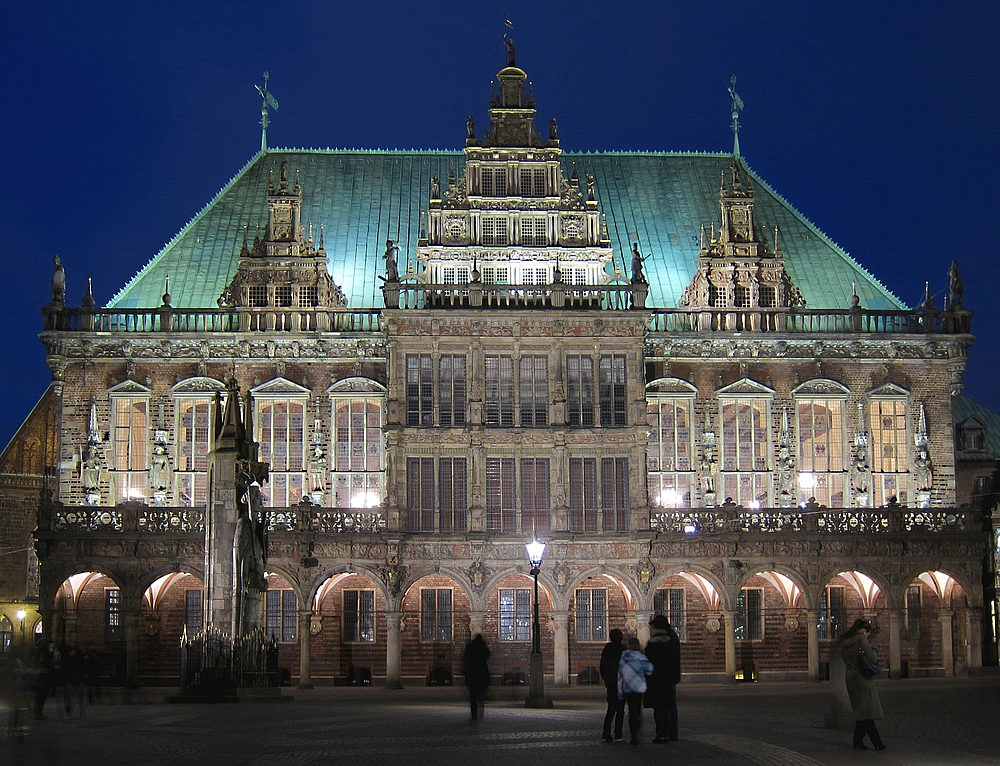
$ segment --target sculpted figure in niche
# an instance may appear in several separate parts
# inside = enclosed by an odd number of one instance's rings
[[[169,458],[165,444],[161,443],[156,443],[151,458],[150,476],[151,486],[152,490],[165,490],[169,483]]]
[[[931,461],[928,449],[926,444],[918,444],[916,450],[913,466],[914,470],[914,480],[917,490],[929,490],[932,486],[933,482]]]
[[[714,445],[705,445],[700,466],[704,494],[715,493],[715,480],[718,469],[715,453],[715,449]]]

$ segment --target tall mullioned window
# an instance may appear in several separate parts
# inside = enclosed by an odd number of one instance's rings
[[[693,397],[662,397],[650,395],[647,405],[647,421],[652,425],[647,445],[647,483],[650,504],[661,507],[690,507],[695,475],[693,458],[692,419]]]
[[[439,360],[439,381],[438,388],[440,396],[440,425],[456,427],[464,426],[466,422],[466,355],[442,355]]]
[[[375,590],[344,589],[343,594],[343,641],[348,642],[374,643],[376,637],[375,628]]]
[[[463,457],[440,457],[439,462],[440,532],[464,531],[467,529],[468,495],[467,459]]]
[[[148,416],[149,396],[111,395],[112,423],[112,457],[111,466],[114,498],[116,503],[130,501],[145,500],[147,492],[150,425]]]
[[[119,588],[105,588],[105,639],[110,642],[124,640],[125,636],[124,624],[122,618],[121,593]]]
[[[572,427],[589,427],[594,425],[595,421],[594,392],[594,359],[588,355],[568,354],[566,358],[567,390],[567,414],[568,424]]]
[[[737,598],[735,618],[735,636],[737,640],[759,640],[763,639],[764,617],[764,593],[762,588],[743,588]]]
[[[175,476],[176,496],[178,504],[184,506],[202,506],[206,504],[207,488],[208,455],[211,445],[211,395],[207,393],[199,396],[184,396],[175,398],[176,426],[176,451]]]
[[[548,425],[548,410],[549,404],[548,381],[548,358],[543,356],[524,356],[519,360],[520,426],[525,427],[543,427]]]
[[[427,458],[410,457],[406,459],[407,513],[407,521],[409,532],[435,532],[434,518],[435,514],[435,499],[434,458]]]
[[[575,617],[576,637],[578,641],[598,642],[607,640],[607,624],[608,620],[607,605],[607,589],[596,589],[582,588],[575,591]]]
[[[434,379],[432,358],[430,354],[407,354],[405,358],[406,370],[406,390],[407,426],[433,426],[433,393]]]
[[[265,614],[265,628],[268,635],[282,642],[291,642],[296,640],[298,619],[296,594],[291,589],[270,589],[266,591]]]
[[[506,196],[508,192],[507,175],[507,166],[495,167],[484,166],[480,168],[481,184],[482,196]]]
[[[762,397],[735,397],[721,399],[722,426],[721,433],[721,497],[747,507],[767,506],[769,502],[772,478],[769,468],[770,443],[769,426],[770,400]]]
[[[520,196],[525,197],[541,197],[546,196],[546,169],[543,167],[519,167]]]
[[[481,219],[482,231],[482,244],[488,246],[509,245],[508,222],[506,217],[498,216],[493,216],[485,216]]]
[[[379,505],[385,497],[386,461],[382,430],[384,399],[381,395],[364,396],[335,393],[332,397],[333,416],[332,443],[332,481],[334,508],[371,508]]]
[[[453,593],[451,589],[422,588],[420,592],[421,602],[421,641],[430,641],[450,642],[452,638],[453,614]]]
[[[683,588],[662,588],[657,590],[654,596],[654,614],[661,614],[667,617],[669,622],[682,641],[686,639],[685,600],[685,592]]]
[[[516,531],[516,516],[517,512],[515,462],[515,458],[486,458],[486,529],[490,532],[498,532],[511,533]]]
[[[908,473],[907,402],[902,398],[878,398],[869,402],[869,428],[871,440],[871,464],[875,506],[887,505],[893,498],[901,504],[906,504],[908,495]]]
[[[531,590],[527,588],[509,589],[500,588],[498,592],[499,632],[499,640],[504,641],[531,641]]]
[[[521,480],[521,531],[548,531],[550,522],[550,470],[548,458],[520,458]]]
[[[821,597],[818,631],[818,638],[833,639],[837,638],[846,627],[846,615],[845,590],[843,586],[826,586]]]
[[[498,355],[485,355],[485,380],[484,407],[485,425],[490,426],[514,426],[514,391],[513,360],[512,356]]]
[[[599,399],[601,418],[601,426],[606,427],[621,427],[627,425],[626,374],[626,360],[624,355],[601,355],[599,362]]]
[[[270,507],[288,507],[301,502],[306,491],[306,462],[305,397],[287,398],[261,398],[256,400],[257,414],[256,419],[261,460],[270,464],[269,478],[262,488],[262,494]]]
[[[846,437],[843,414],[844,403],[841,399],[818,398],[799,398],[796,403],[799,469],[799,502],[805,501],[814,496],[821,505],[839,508],[845,507],[846,459]]]

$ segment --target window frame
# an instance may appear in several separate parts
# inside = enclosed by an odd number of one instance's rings
[[[608,588],[577,588],[574,592],[574,603],[575,627],[574,634],[577,642],[588,643],[598,643],[608,641]],[[602,604],[594,606],[594,594],[601,594]],[[581,606],[581,593],[587,593],[586,606]]]
[[[497,598],[498,608],[498,640],[502,642],[532,642],[531,620],[532,616],[532,590],[528,588],[498,588]],[[505,593],[510,593],[509,600],[505,601]]]
[[[123,502],[147,502],[149,490],[149,461],[152,446],[150,414],[151,394],[147,391],[140,392],[130,391],[120,393],[112,391],[109,395],[111,419],[110,428],[111,438],[110,453],[112,457],[110,468],[112,483],[112,497],[115,504]],[[141,411],[135,411],[136,405],[142,405]]]
[[[262,499],[268,507],[290,507],[299,503],[308,495],[308,439],[306,420],[309,402],[307,394],[286,392],[270,394],[266,392],[253,393],[255,437],[259,447],[261,461],[270,464],[268,480],[261,488]],[[283,413],[278,411],[280,405],[286,409]]]
[[[386,395],[378,391],[337,390],[336,384],[329,389],[331,426],[330,452],[325,480],[329,482],[332,505],[336,508],[362,509],[378,507],[386,499],[387,473],[387,453],[384,435],[386,412]],[[356,419],[363,416],[363,424],[357,424]],[[364,504],[358,505],[356,499],[360,497]],[[347,421],[346,427],[342,424],[345,416]]]
[[[421,587],[419,591],[420,601],[420,640],[424,643],[449,643],[453,642],[454,626],[454,588],[444,588]],[[427,610],[428,594],[433,594],[433,609]],[[446,605],[442,607],[442,597],[446,594]]]
[[[693,427],[695,394],[681,395],[674,393],[668,395],[651,393],[647,397],[647,421],[650,426],[650,436],[647,442],[647,488],[650,504],[657,507],[675,508],[692,506],[692,493],[696,485],[695,441]],[[677,413],[681,413],[684,423],[678,423]]]
[[[765,640],[765,588],[757,586],[743,586],[737,597],[736,608],[734,612],[734,632],[737,641],[759,642]],[[759,603],[755,609],[755,613],[751,615],[747,595],[752,592],[758,594]],[[752,634],[740,636],[741,629]]]
[[[341,638],[344,643],[359,644],[374,644],[377,640],[377,605],[375,589],[359,588],[345,588],[342,592],[341,603],[342,625]],[[348,609],[348,594],[355,594],[357,609]],[[371,631],[366,638],[365,628]],[[361,601],[370,602],[370,609],[366,608],[368,604]]]
[[[670,624],[682,642],[687,640],[686,629],[687,625],[686,614],[687,607],[686,588],[680,587],[660,587],[654,592],[654,614],[661,614],[667,617]],[[675,601],[680,600],[679,608]]]

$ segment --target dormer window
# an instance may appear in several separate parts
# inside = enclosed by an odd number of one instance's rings
[[[484,167],[481,171],[481,187],[483,196],[507,196],[507,175],[505,167]]]
[[[546,196],[546,173],[544,168],[538,167],[522,167],[519,172],[520,188],[520,195],[524,197],[542,197]]]
[[[508,241],[507,218],[498,216],[487,216],[482,219],[482,245],[507,245]]]
[[[301,308],[310,308],[318,306],[318,287],[314,285],[312,286],[300,286],[298,289],[298,306]]]
[[[277,307],[292,307],[292,289],[291,285],[277,285],[275,288],[274,305]]]
[[[960,432],[961,444],[961,448],[966,451],[980,452],[985,450],[986,440],[985,429],[977,423],[977,424],[963,427]]]
[[[267,291],[265,285],[249,285],[248,288],[247,302],[250,307],[265,307],[268,305],[267,298]]]

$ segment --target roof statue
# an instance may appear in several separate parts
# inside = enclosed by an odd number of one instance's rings
[[[513,39],[505,34],[503,39],[507,50],[507,67],[516,67],[516,56]]]
[[[57,254],[54,258],[54,272],[51,285],[52,306],[62,306],[65,302],[65,271],[60,257]]]

